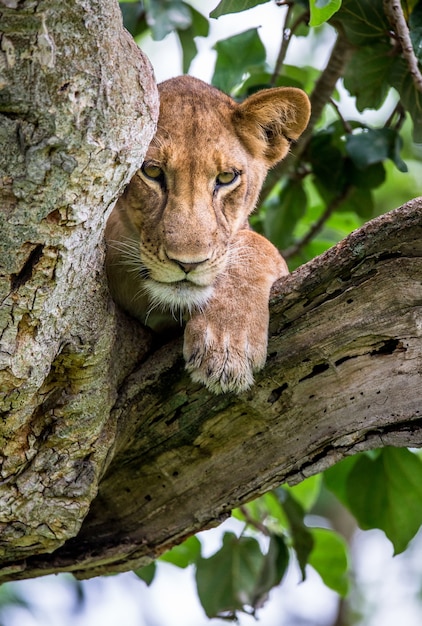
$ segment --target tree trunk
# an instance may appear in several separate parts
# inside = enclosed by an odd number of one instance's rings
[[[150,66],[122,25],[120,10],[115,0],[75,0],[70,3],[57,0],[0,0],[0,195],[0,409],[1,421],[0,552],[2,560],[13,561],[30,555],[52,551],[77,533],[98,488],[98,483],[115,436],[115,423],[111,411],[119,382],[149,344],[145,334],[139,329],[131,337],[120,336],[119,360],[115,359],[116,316],[110,307],[103,267],[103,229],[106,217],[120,191],[140,165],[156,124],[158,98]],[[131,351],[134,337],[138,342],[135,350]]]
[[[271,307],[271,334],[267,366],[249,393],[216,397],[191,382],[184,371],[180,338],[158,349],[145,329],[116,310],[109,298],[104,277],[102,235],[105,218],[120,190],[139,164],[154,127],[157,100],[149,66],[122,29],[115,0],[64,2],[0,0],[2,22],[0,100],[2,144],[1,281],[1,335],[0,367],[2,460],[0,493],[2,581],[70,570],[80,578],[137,568],[189,534],[222,521],[232,508],[285,481],[294,483],[359,450],[388,445],[422,445],[422,425],[420,399],[422,360],[422,198],[370,223],[275,286]]]

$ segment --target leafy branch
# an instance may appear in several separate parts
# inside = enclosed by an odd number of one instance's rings
[[[286,6],[287,10],[282,32],[282,39],[280,48],[270,83],[271,86],[275,86],[278,78],[280,76],[282,68],[288,48],[293,36],[300,25],[309,19],[309,11],[305,11],[298,16],[291,26],[289,24],[294,4],[290,2],[281,3],[280,1],[279,6]]]
[[[415,54],[406,20],[401,5],[400,0],[383,0],[383,5],[385,13],[393,29],[395,35],[400,43],[402,54],[407,63],[415,88],[422,93],[422,75],[419,69],[418,62]]]
[[[338,79],[342,76],[345,67],[351,55],[353,48],[343,35],[339,34],[332,49],[326,68],[322,72],[310,96],[311,108],[311,116],[307,129],[299,139],[287,158],[269,172],[261,192],[260,201],[263,203],[279,180],[294,168],[297,163],[299,163],[306,149],[316,125],[322,114],[324,107],[330,100]]]

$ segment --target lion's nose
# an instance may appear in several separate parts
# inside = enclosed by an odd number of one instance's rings
[[[183,261],[175,258],[169,257],[169,259],[178,265],[185,273],[189,273],[195,269],[200,265],[206,263],[207,260],[208,262],[208,258],[198,261],[188,261],[183,260]]]

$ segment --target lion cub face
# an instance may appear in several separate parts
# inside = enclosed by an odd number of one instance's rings
[[[160,112],[156,134],[148,150],[142,167],[134,177],[117,205],[108,227],[107,239],[125,238],[138,248],[139,260],[139,276],[143,287],[138,286],[136,299],[140,308],[157,306],[190,311],[203,308],[209,300],[219,280],[223,280],[235,255],[242,262],[242,250],[233,243],[240,229],[247,227],[247,219],[254,207],[267,170],[286,155],[290,141],[298,137],[306,125],[309,114],[309,105],[306,96],[298,89],[269,89],[255,94],[239,105],[226,95],[196,79],[187,76],[169,80],[160,85]],[[117,238],[113,230],[113,223],[120,232]],[[123,306],[133,313],[133,305],[129,306]],[[123,295],[116,298],[122,303]],[[145,296],[150,303],[145,305]]]

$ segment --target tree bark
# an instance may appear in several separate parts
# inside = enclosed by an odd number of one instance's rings
[[[154,129],[158,102],[149,65],[123,29],[115,0],[76,0],[70,4],[53,0],[0,0],[0,18],[4,31],[0,45],[0,131],[4,148],[0,156],[2,195],[0,254],[0,399],[1,417],[0,552],[1,582],[69,570],[80,578],[137,568],[192,533],[220,522],[234,507],[283,482],[295,483],[354,452],[384,445],[422,446],[420,394],[422,363],[422,198],[416,200],[370,223],[275,286],[271,306],[271,333],[267,365],[248,394],[215,396],[191,382],[184,371],[180,337],[160,348],[146,330],[117,310],[108,295],[103,268],[103,226],[117,195],[139,164]]]
[[[348,454],[380,446],[422,446],[422,426],[420,398],[422,363],[422,197],[392,212],[374,220],[317,259],[300,268],[275,286],[271,307],[271,331],[268,362],[252,390],[240,396],[229,394],[217,397],[189,381],[182,362],[180,339],[155,351],[123,381],[110,417],[117,426],[115,443],[97,494],[77,536],[53,553],[3,563],[3,580],[25,578],[60,571],[70,571],[82,578],[139,567],[190,534],[221,522],[231,509],[286,481],[291,484],[330,466]]]
[[[120,335],[119,362],[114,362],[117,318],[110,306],[103,268],[103,231],[105,219],[117,196],[141,162],[155,128],[158,99],[150,65],[124,28],[116,0],[74,0],[71,4],[57,0],[0,0],[0,200],[0,467],[0,558],[16,560],[40,552],[52,551],[77,533],[98,488],[98,483],[115,436],[115,424],[110,413],[120,379],[149,345],[147,336],[139,329],[131,336]]]

